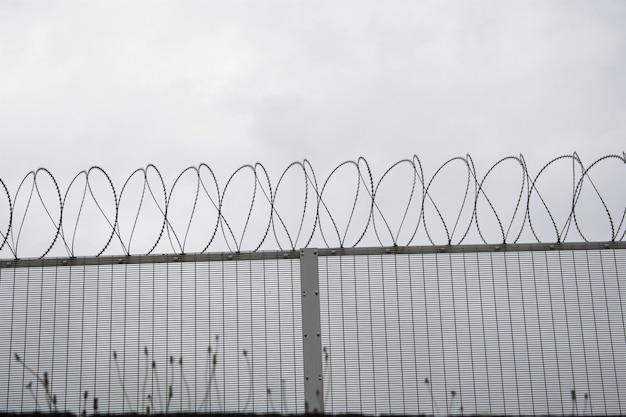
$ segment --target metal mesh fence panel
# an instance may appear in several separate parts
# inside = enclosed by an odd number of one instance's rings
[[[319,283],[324,411],[328,413],[396,414],[589,415],[621,414],[626,387],[626,329],[624,317],[626,250],[621,242],[595,244],[360,248],[316,250]],[[275,252],[134,256],[118,258],[64,258],[2,261],[0,267],[0,374],[0,408],[6,412],[69,411],[76,413],[245,412],[290,414],[305,412],[301,269],[300,252]]]
[[[0,269],[0,358],[0,385],[0,407],[6,411],[28,412],[53,410],[90,413],[167,412],[268,412],[293,413],[302,412],[302,348],[300,340],[301,317],[299,299],[299,262],[295,259],[246,259],[244,254],[238,260],[152,263],[153,259],[134,258],[136,263]]]
[[[340,255],[320,257],[320,279],[326,411],[335,413],[394,414],[471,414],[514,415],[623,414],[622,400],[626,394],[626,352],[624,316],[626,250],[595,250],[388,254],[379,250],[369,255]]]

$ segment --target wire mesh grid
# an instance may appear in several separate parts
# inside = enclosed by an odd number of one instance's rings
[[[0,407],[9,412],[58,411],[111,413],[146,412],[263,412],[296,413],[302,411],[302,347],[300,341],[299,262],[290,259],[207,262],[0,269],[0,358],[0,372],[3,376],[0,389]]]
[[[332,413],[466,415],[590,415],[623,414],[622,399],[626,394],[626,347],[623,309],[626,250],[586,250],[582,251],[553,251],[411,254],[320,257],[320,281],[325,387],[325,410]]]
[[[471,251],[388,254],[379,248],[348,255],[319,254],[320,305],[325,413],[397,414],[620,415],[626,388],[626,338],[623,309],[626,249]],[[276,254],[247,259],[245,253],[230,261],[155,262],[153,257],[138,257],[138,263],[0,268],[0,358],[0,405],[6,412],[63,411],[94,413],[97,402],[98,413],[211,412],[303,413],[304,403],[300,269],[299,259],[276,259]]]

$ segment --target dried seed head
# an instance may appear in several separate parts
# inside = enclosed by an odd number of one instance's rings
[[[84,391],[83,398],[86,399],[88,398],[88,391]]]
[[[424,381],[425,384],[429,384],[430,382],[429,378],[425,378]]]
[[[587,393],[584,394],[584,399],[587,400],[589,396],[589,394]]]
[[[212,362],[214,366],[217,364],[217,354],[214,354],[213,357]]]
[[[572,401],[576,401],[577,397],[576,395],[576,391],[575,390],[571,390],[571,397]]]
[[[114,360],[117,360],[117,353],[114,349],[113,351],[113,356]]]
[[[170,384],[169,387],[169,391],[168,395],[170,399],[171,398],[173,397],[173,384]]]
[[[217,335],[215,336],[216,344],[219,340],[219,335]]]
[[[48,377],[48,373],[46,372],[44,372],[43,377],[43,381],[44,387],[47,387],[49,383]]]
[[[15,353],[14,355],[17,362],[21,362],[21,358],[18,353]]]
[[[144,355],[147,356],[148,356],[148,350],[147,346],[144,346]]]
[[[146,406],[146,414],[149,415],[150,413],[150,406]]]
[[[84,408],[81,412],[81,416],[84,417],[86,417],[86,411]]]
[[[245,349],[243,349],[243,356],[247,356],[247,350]]]
[[[99,398],[95,397],[93,403],[93,407],[94,411],[97,411],[98,409],[98,399]]]
[[[29,383],[24,386],[28,389],[32,389],[32,381],[29,382]]]
[[[183,362],[183,358],[182,355],[179,359],[179,365],[181,365],[182,367]]]
[[[172,355],[170,355],[169,360],[170,364],[173,365],[174,359]]]
[[[267,391],[267,395],[271,395],[271,390],[268,386]]]
[[[208,353],[210,354],[212,352],[212,348],[210,344],[208,346]]]
[[[57,403],[57,398],[56,394],[54,395],[53,396],[52,401],[53,405],[56,405]]]
[[[154,359],[152,362],[152,368],[155,369],[156,367],[156,362]]]
[[[451,397],[453,397],[453,399],[456,395],[457,394],[455,390],[451,390]]]
[[[323,352],[326,353],[327,353],[327,348],[325,345],[323,348]]]

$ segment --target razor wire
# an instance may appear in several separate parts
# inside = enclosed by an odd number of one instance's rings
[[[200,216],[208,216],[208,210],[200,207],[201,199],[212,212],[210,226],[205,229],[206,240],[200,253],[208,252],[220,234],[231,252],[258,251],[263,244],[274,244],[281,250],[294,250],[308,247],[317,235],[326,247],[355,247],[361,245],[365,234],[371,231],[381,246],[410,246],[421,229],[431,245],[463,244],[472,230],[483,243],[519,243],[524,231],[541,244],[536,217],[546,215],[554,233],[550,242],[563,243],[575,229],[582,240],[588,241],[578,210],[586,204],[581,199],[583,189],[588,190],[602,208],[598,214],[607,221],[605,241],[622,241],[626,235],[626,195],[618,213],[608,207],[606,190],[601,190],[592,177],[598,167],[610,164],[626,165],[626,153],[604,155],[589,165],[584,165],[577,153],[553,158],[533,175],[522,155],[502,158],[480,175],[470,155],[450,159],[437,168],[431,176],[426,176],[421,159],[417,155],[395,162],[377,179],[365,157],[341,163],[321,182],[309,160],[293,162],[284,169],[276,181],[262,163],[240,166],[221,184],[212,168],[204,163],[184,169],[168,188],[159,168],[151,164],[133,171],[120,186],[116,186],[107,171],[96,165],[75,175],[64,191],[51,171],[41,168],[27,173],[13,192],[0,177],[0,187],[6,197],[0,221],[0,250],[6,247],[15,258],[22,256],[46,257],[59,240],[69,256],[74,257],[77,231],[90,226],[83,216],[86,203],[94,204],[102,220],[108,225],[101,249],[92,255],[101,256],[114,241],[118,241],[125,255],[133,254],[132,243],[138,232],[138,224],[144,217],[148,206],[157,214],[154,229],[154,240],[142,254],[152,254],[161,242],[169,243],[173,253],[187,253],[189,236]],[[556,190],[543,188],[541,184],[550,168],[561,162],[571,163],[570,200],[559,202],[566,207],[567,218],[559,219],[547,197]],[[52,226],[44,253],[21,253],[20,248],[24,226],[39,219],[29,213],[36,204],[43,210],[45,221]],[[464,190],[458,210],[454,216],[443,215],[446,202],[438,201],[435,195],[443,186],[439,178],[452,167],[460,165],[465,173],[462,179]],[[519,187],[512,214],[507,218],[497,207],[498,195],[490,187],[502,167],[510,164],[519,170],[519,178],[504,178],[506,188]],[[346,171],[353,179],[353,197],[345,196],[347,222],[341,224],[327,192],[338,178],[346,178]],[[399,227],[393,228],[390,214],[385,214],[381,194],[386,185],[397,172],[405,172],[410,188],[383,200],[385,204],[400,207]],[[245,207],[245,219],[234,219],[225,204],[234,198],[233,183],[247,176],[253,182]],[[291,212],[296,205],[302,209],[298,225],[288,224],[278,202],[286,199]],[[302,199],[296,202],[288,190],[282,192],[285,181],[300,175]],[[195,189],[190,198],[177,197],[183,180],[191,175]],[[499,238],[493,242],[485,234],[486,217],[494,219]],[[173,206],[182,204],[190,208],[188,216],[179,227],[180,217],[172,215]],[[130,210],[132,220],[129,234],[121,231],[120,216]],[[245,240],[253,223],[263,232],[251,244]],[[139,180],[141,190],[138,196],[129,195],[129,184]],[[445,239],[436,238],[431,231],[436,228],[444,230]],[[107,185],[106,198],[95,185],[96,181]],[[355,219],[359,209],[366,213],[358,226]],[[126,209],[133,197],[138,200],[133,209]],[[623,192],[622,188],[609,190],[610,195]],[[611,175],[620,183],[621,174]],[[349,231],[354,237],[348,240]]]

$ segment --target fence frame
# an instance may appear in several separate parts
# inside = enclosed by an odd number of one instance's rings
[[[410,246],[338,248],[308,248],[296,251],[225,252],[221,253],[142,255],[83,257],[8,259],[0,260],[0,269],[21,268],[35,268],[122,264],[149,264],[185,262],[198,262],[283,259],[300,259],[300,281],[302,294],[302,336],[304,379],[304,408],[306,413],[324,413],[324,399],[323,362],[321,342],[321,317],[319,283],[319,257],[371,255],[455,253],[506,252],[594,250],[626,250],[626,242],[620,241],[604,242],[530,243],[518,244],[480,245],[456,245]]]

